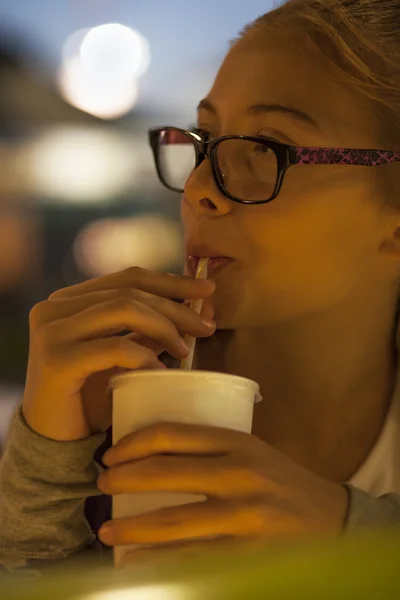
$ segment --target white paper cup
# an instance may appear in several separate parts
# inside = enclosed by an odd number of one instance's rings
[[[254,381],[241,377],[214,372],[172,369],[156,371],[138,371],[113,377],[110,384],[113,389],[113,444],[117,443],[123,436],[152,424],[163,422],[177,422],[221,427],[251,433],[254,403],[260,400],[259,385]],[[195,502],[204,501],[205,497],[200,495],[158,492],[132,494],[113,496],[113,518],[132,516],[149,512],[165,507]],[[135,546],[114,547],[114,562],[118,565],[124,553]]]

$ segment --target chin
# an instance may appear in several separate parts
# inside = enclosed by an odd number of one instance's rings
[[[233,294],[226,290],[222,293],[215,293],[212,299],[212,303],[214,310],[214,318],[216,322],[217,330],[258,329],[290,321],[298,316],[298,309],[291,301],[290,306],[285,306],[281,303],[276,304],[268,301],[265,296],[261,302],[259,295],[257,299],[252,299],[247,288],[247,294],[243,292]]]
[[[256,319],[249,317],[246,318],[246,315],[238,313],[238,311],[233,312],[225,311],[220,315],[217,310],[215,314],[216,327],[217,331],[223,331],[243,329],[250,328],[256,328],[261,327],[265,324]]]
[[[231,330],[262,327],[270,325],[278,320],[282,319],[282,307],[280,302],[274,307],[270,301],[266,298],[266,294],[261,295],[259,289],[253,285],[249,278],[231,279],[228,283],[217,282],[216,290],[210,300],[214,310],[214,316],[217,326],[217,330]]]
[[[220,292],[214,294],[213,299],[214,316],[217,326],[217,330],[231,330],[246,326],[246,319],[241,305],[238,301],[239,296],[232,294],[225,290],[224,294]]]

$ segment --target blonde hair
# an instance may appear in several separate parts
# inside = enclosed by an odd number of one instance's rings
[[[380,149],[398,150],[400,145],[400,0],[286,0],[285,2],[246,26],[240,35],[240,39],[261,31],[279,33],[289,33],[292,39],[298,39],[302,50],[308,51],[317,61],[325,61],[332,78],[350,87],[359,94],[363,106],[370,115],[376,134],[376,142]],[[400,208],[399,164],[390,166],[389,170],[382,166],[384,177],[380,178],[385,198],[391,205]]]

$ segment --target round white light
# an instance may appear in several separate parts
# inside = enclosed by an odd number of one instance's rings
[[[86,36],[91,30],[91,28],[84,28],[75,31],[68,37],[63,46],[62,53],[62,58],[63,62],[67,61],[79,55],[82,43]]]
[[[84,111],[103,119],[113,119],[123,115],[133,108],[138,96],[138,88],[136,80],[125,80],[117,84],[110,85],[108,81],[94,77],[92,78],[83,72],[79,58],[75,57],[64,64],[59,75],[59,81],[60,89],[65,99],[71,104]]]
[[[150,60],[149,46],[146,39],[136,31],[123,25],[115,23],[102,25],[94,28],[89,31],[81,44],[80,53],[82,68],[85,75],[107,81],[111,84],[134,79],[140,76],[147,70]]]
[[[150,62],[150,54],[148,42],[141,34],[131,28],[116,23],[103,25],[89,29],[82,29],[75,32],[67,39],[63,49],[63,59],[58,78],[60,90],[64,98],[71,104],[84,111],[104,119],[112,119],[120,117],[132,109],[137,99],[138,93],[137,79],[147,70]]]

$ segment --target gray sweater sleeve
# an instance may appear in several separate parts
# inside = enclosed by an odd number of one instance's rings
[[[392,493],[385,494],[377,498],[370,495],[364,491],[349,484],[344,484],[349,494],[349,505],[347,517],[345,524],[345,532],[352,532],[359,529],[374,529],[400,525],[400,495]]]
[[[95,539],[84,516],[84,503],[86,498],[100,493],[96,486],[99,469],[93,458],[94,453],[105,437],[102,433],[83,440],[71,442],[59,442],[42,437],[28,427],[19,408],[14,417],[5,450],[0,462],[0,564],[9,569],[25,565],[31,559],[59,559],[71,556],[92,543]]]

